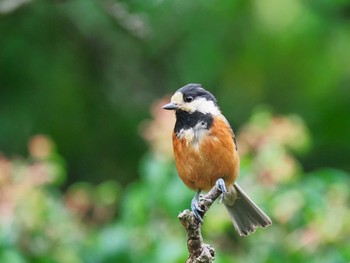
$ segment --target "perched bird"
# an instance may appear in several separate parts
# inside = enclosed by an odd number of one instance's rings
[[[266,227],[272,224],[270,219],[248,196],[236,182],[239,172],[239,156],[237,150],[237,144],[235,135],[226,119],[220,110],[215,97],[208,91],[202,88],[200,84],[189,84],[176,91],[171,98],[171,102],[163,106],[163,109],[175,111],[176,121],[172,137],[176,165],[179,176],[188,188],[198,191],[192,200],[191,207],[196,217],[202,222],[201,212],[203,212],[198,204],[199,195],[201,191],[209,191],[216,183],[223,193],[223,201],[232,219],[235,228],[239,235],[248,235],[256,230],[257,227]]]

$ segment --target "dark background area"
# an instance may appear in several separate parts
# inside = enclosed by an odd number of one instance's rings
[[[237,136],[241,161],[239,183],[271,218],[274,225],[243,239],[235,233],[226,211],[219,205],[213,205],[205,218],[203,233],[205,240],[216,248],[216,263],[261,262],[313,262],[318,263],[349,262],[350,256],[350,161],[350,3],[343,0],[206,0],[196,1],[150,0],[0,0],[0,262],[23,263],[95,263],[184,262],[187,256],[185,232],[176,218],[179,212],[189,207],[194,193],[185,187],[177,175],[172,155],[171,130],[174,124],[173,114],[160,108],[177,89],[188,83],[200,83],[214,94]]]
[[[308,154],[300,157],[305,169],[311,170],[317,167],[331,166],[349,170],[350,142],[348,134],[350,126],[350,47],[350,27],[349,4],[345,1],[280,2],[271,0],[265,2],[253,1],[193,1],[189,2],[155,1],[50,1],[38,0],[0,16],[0,120],[0,139],[1,151],[8,155],[26,155],[26,141],[37,133],[49,134],[56,143],[59,151],[65,158],[68,165],[69,183],[79,180],[94,182],[112,179],[127,183],[137,177],[136,163],[147,148],[138,133],[138,124],[148,116],[149,105],[155,100],[190,82],[201,83],[216,95],[223,111],[236,130],[247,119],[255,106],[262,104],[269,104],[276,113],[296,113],[305,120],[314,138],[314,146]]]

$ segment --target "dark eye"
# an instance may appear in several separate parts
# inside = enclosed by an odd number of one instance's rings
[[[185,97],[185,102],[187,102],[188,103],[193,101],[193,97],[192,96],[189,96]]]

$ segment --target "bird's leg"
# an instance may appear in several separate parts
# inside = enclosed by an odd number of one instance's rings
[[[203,220],[201,215],[199,214],[204,212],[204,211],[198,204],[198,202],[201,190],[200,191],[199,189],[193,198],[191,202],[191,208],[196,218],[202,223],[203,223]]]

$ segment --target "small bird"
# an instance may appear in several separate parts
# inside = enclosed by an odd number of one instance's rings
[[[227,209],[232,219],[233,225],[240,236],[245,236],[256,231],[256,227],[266,227],[272,224],[271,220],[248,196],[236,182],[239,172],[239,156],[237,150],[237,143],[235,135],[228,122],[221,112],[216,99],[210,92],[206,90],[199,84],[189,84],[176,91],[171,98],[171,102],[162,107],[166,110],[175,110],[176,121],[172,136],[175,161],[178,174],[186,186],[197,191],[191,203],[191,207],[194,214],[202,223],[203,221],[201,215],[202,209],[198,206],[198,201],[201,191],[208,191],[216,184],[223,193],[223,202]]]

